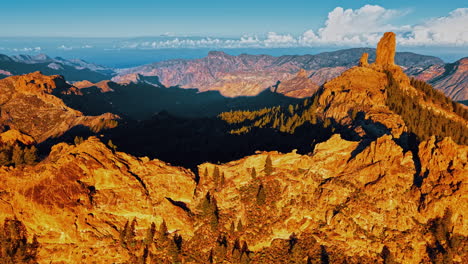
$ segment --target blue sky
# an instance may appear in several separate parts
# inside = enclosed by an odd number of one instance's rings
[[[383,1],[344,0],[336,1],[291,0],[239,0],[233,1],[211,0],[175,0],[171,1],[143,0],[124,1],[120,0],[46,0],[42,1],[32,0],[15,0],[13,1],[2,1],[0,21],[0,36],[22,36],[115,37],[156,36],[167,32],[177,35],[224,36],[240,36],[246,34],[263,34],[270,32],[298,35],[310,29],[317,30],[324,26],[330,12],[337,7],[356,10],[367,4],[380,6],[386,9],[400,11],[400,15],[393,17],[390,22],[395,26],[414,25],[422,23],[431,18],[447,16],[450,12],[458,8],[467,7],[466,1],[457,0],[443,1],[437,0],[415,1],[403,0]]]

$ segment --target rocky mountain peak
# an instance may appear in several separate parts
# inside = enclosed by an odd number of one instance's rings
[[[376,55],[376,59],[375,64],[379,65],[381,66],[394,65],[394,61],[396,49],[396,37],[395,33],[391,32],[386,32],[379,42],[377,46]]]
[[[13,79],[15,84],[15,88],[20,91],[30,93],[36,94],[45,93],[50,94],[55,93],[72,94],[79,94],[79,91],[74,87],[68,84],[65,80],[62,75],[53,75],[49,76],[45,75],[38,71],[35,72],[18,76]]]
[[[228,57],[231,56],[222,51],[210,51],[208,54],[208,58],[219,58]]]
[[[359,64],[358,65],[362,67],[365,67],[369,65],[368,60],[368,58],[369,54],[367,53],[363,53],[359,61]]]

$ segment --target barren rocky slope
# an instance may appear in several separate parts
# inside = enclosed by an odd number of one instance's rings
[[[18,130],[33,137],[38,142],[42,142],[49,138],[60,136],[69,130],[74,127],[87,127],[91,130],[98,131],[104,128],[114,127],[118,117],[112,114],[104,114],[100,116],[85,116],[80,112],[66,106],[60,98],[54,96],[60,94],[68,94],[79,93],[78,89],[67,84],[62,76],[45,76],[38,72],[29,74],[9,77],[0,81],[0,129],[5,130],[8,128]]]
[[[419,152],[422,167],[427,176],[420,189],[412,183],[417,169],[410,152],[404,152],[389,135],[379,138],[356,154],[360,142],[350,142],[335,136],[328,141],[318,145],[312,155],[282,154],[276,152],[262,153],[222,165],[200,164],[200,183],[196,184],[193,173],[158,161],[132,157],[124,153],[113,152],[93,137],[77,146],[62,144],[55,146],[49,158],[35,166],[21,169],[2,168],[0,211],[0,219],[15,217],[24,223],[29,234],[35,234],[40,245],[37,258],[40,263],[107,263],[111,262],[170,263],[178,260],[184,263],[219,263],[225,260],[229,263],[302,263],[309,261],[319,261],[325,257],[332,263],[372,263],[392,260],[398,263],[429,263],[431,258],[445,264],[448,259],[461,264],[467,257],[466,185],[467,165],[467,146],[458,146],[448,139],[438,142],[434,139],[422,143]],[[146,241],[152,221],[159,227],[164,220],[169,234]],[[136,219],[134,234],[129,237],[124,236],[132,219]],[[247,244],[247,248],[236,248],[236,241]],[[180,245],[172,240],[180,235],[182,239]]]
[[[364,54],[359,67],[354,67],[324,85],[316,99],[314,116],[334,121],[345,129],[368,136],[353,141],[347,140],[336,134],[324,142],[315,145],[313,152],[306,155],[296,153],[262,152],[222,164],[202,163],[196,173],[160,161],[134,157],[102,144],[96,136],[72,145],[64,143],[54,146],[48,158],[33,166],[0,168],[0,221],[5,221],[4,230],[0,230],[0,256],[28,254],[30,263],[113,263],[465,263],[468,259],[468,191],[465,184],[468,171],[468,146],[455,144],[451,138],[430,137],[411,151],[403,139],[409,124],[387,106],[386,101],[391,80],[416,103],[455,122],[467,122],[460,115],[417,97],[422,93],[413,86],[401,68],[394,64],[395,35],[387,32],[379,43],[376,62],[369,65]],[[33,251],[8,251],[17,237],[25,238],[26,229]],[[364,112],[364,118],[356,119],[356,111]],[[17,232],[10,232],[12,224],[16,222]]]
[[[468,100],[468,58],[464,58],[457,61],[452,64],[445,65],[445,69],[444,73],[428,81],[437,89],[443,91],[446,95],[455,100],[459,101]]]
[[[232,56],[222,52],[214,51],[209,53],[207,57],[195,60],[177,60],[165,61],[133,68],[121,70],[118,76],[112,79],[117,82],[122,79],[127,79],[126,75],[137,73],[148,76],[158,76],[163,84],[167,86],[173,86],[178,85],[185,88],[197,88],[201,91],[212,90],[219,90],[223,95],[231,97],[245,95],[255,95],[275,84],[278,80],[285,82],[295,78],[299,71],[306,70],[307,74],[315,84],[319,86],[331,79],[338,76],[345,70],[357,64],[360,54],[366,52],[370,54],[370,60],[375,60],[375,49],[362,48],[360,49],[352,49],[321,53],[316,55],[305,55],[299,56],[295,55],[276,57],[265,55],[250,55],[244,54],[237,56]],[[396,60],[402,66],[420,68],[435,64],[444,64],[439,58],[402,52],[397,54]],[[298,97],[311,96],[309,88],[307,86],[301,93],[297,93]]]

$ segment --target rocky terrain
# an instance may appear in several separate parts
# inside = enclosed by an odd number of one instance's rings
[[[309,155],[273,152],[261,153],[222,165],[206,164],[199,165],[200,181],[196,184],[193,173],[182,168],[173,167],[161,161],[133,157],[121,152],[114,152],[93,137],[75,147],[65,144],[56,145],[47,159],[35,166],[21,169],[3,168],[1,182],[0,218],[19,219],[26,226],[28,234],[35,234],[40,245],[37,257],[40,263],[103,263],[127,261],[131,263],[170,263],[180,261],[184,263],[220,263],[224,260],[230,263],[302,263],[327,259],[332,263],[370,263],[392,261],[396,263],[429,263],[431,259],[443,263],[450,261],[461,264],[467,257],[467,224],[465,216],[467,191],[464,183],[467,170],[467,146],[458,146],[448,139],[438,142],[434,138],[420,145],[421,168],[428,175],[420,188],[413,185],[413,178],[417,170],[411,152],[405,152],[389,135],[379,138],[357,153],[359,142],[346,141],[337,136],[317,146],[315,152]],[[164,224],[168,228],[163,234],[147,240],[153,221],[157,231]],[[136,219],[129,238],[124,235],[132,219]],[[236,248],[236,241],[246,244],[247,248]],[[181,237],[180,248],[174,237]],[[209,209],[214,202],[216,210]]]
[[[265,130],[271,125],[277,132],[310,138],[312,149],[310,153],[262,151],[225,163],[206,162],[198,165],[196,171],[174,166],[160,160],[134,156],[121,151],[110,140],[105,146],[99,138],[107,138],[106,134],[55,145],[45,159],[34,165],[0,167],[0,221],[4,224],[0,231],[0,257],[12,263],[440,263],[465,263],[468,259],[468,222],[465,214],[468,210],[466,180],[468,173],[468,145],[453,142],[465,142],[463,136],[445,138],[443,133],[455,133],[454,129],[432,127],[432,135],[414,140],[411,135],[416,124],[441,118],[464,129],[468,128],[464,110],[443,96],[430,90],[431,94],[408,77],[394,59],[396,50],[395,33],[386,33],[377,46],[375,62],[369,62],[367,52],[358,59],[355,66],[318,88],[307,77],[310,69],[305,68],[288,81],[271,84],[270,89],[303,97],[294,87],[306,85],[315,96],[284,108],[278,107],[251,112],[246,111],[230,112],[220,115],[220,120],[232,126],[243,126],[251,122]],[[31,97],[49,106],[48,111],[54,113],[59,105],[64,113],[58,118],[40,115],[41,123],[62,121],[68,124],[84,118],[80,112],[67,107],[56,95],[79,95],[97,84],[81,83],[75,87],[68,85],[58,76],[48,77],[37,73],[0,80],[1,94],[17,96],[19,101]],[[14,128],[16,120],[24,120],[43,108],[17,111],[5,97],[0,106],[8,110],[8,126]],[[328,137],[319,142],[312,142],[312,135],[296,132],[305,124],[327,128]],[[424,109],[422,120],[410,118],[400,108],[399,99],[405,108]],[[21,138],[21,133],[8,131],[1,138]],[[211,54],[213,60],[219,60],[219,67],[226,67],[219,58],[225,54]],[[170,123],[170,117],[156,119],[157,123]],[[263,135],[257,132],[250,140],[255,141]],[[36,140],[42,140],[42,135],[30,135]],[[239,134],[255,131],[249,127]],[[288,115],[288,121],[278,118]],[[157,130],[150,136],[157,137]]]
[[[38,72],[28,74],[10,77],[0,80],[0,131],[11,129],[15,129],[32,137],[39,143],[51,138],[57,137],[62,135],[73,128],[87,127],[90,130],[96,131],[116,126],[118,117],[109,113],[98,116],[85,116],[80,112],[69,107],[60,99],[55,95],[62,94],[74,94],[79,93],[78,89],[66,83],[63,77],[57,75],[53,76],[46,76]]]
[[[278,82],[296,82],[295,78],[304,70],[311,81],[302,90],[296,86],[293,93],[279,91],[285,95],[300,98],[310,96],[314,90],[310,86],[319,86],[336,77],[346,70],[357,64],[360,54],[368,52],[371,63],[375,60],[375,49],[366,48],[351,49],[320,53],[316,55],[288,56],[275,57],[266,55],[246,55],[232,56],[222,52],[212,51],[205,58],[193,60],[176,60],[164,61],[128,69],[116,70],[77,59],[67,60],[59,57],[51,58],[44,54],[34,56],[26,55],[17,55],[9,57],[5,55],[0,55],[0,78],[21,74],[29,73],[39,70],[46,75],[59,74],[72,83],[86,81],[97,83],[101,81],[108,80],[123,84],[136,83],[152,84],[158,87],[165,86],[179,86],[183,88],[195,88],[201,91],[217,90],[224,96],[230,97],[243,96],[253,96],[257,95],[266,89],[271,89]],[[430,83],[456,101],[462,101],[467,99],[464,78],[466,78],[465,60],[462,59],[452,64],[446,64],[438,58],[406,52],[396,53],[396,63],[402,66],[406,74]],[[105,88],[105,92],[111,91]]]
[[[431,84],[437,89],[442,91],[449,97],[457,101],[463,101],[468,100],[468,58],[463,58],[453,63],[449,63],[444,65],[434,65],[420,71],[415,74],[416,78],[424,80]]]
[[[314,83],[319,86],[337,76],[347,69],[357,64],[360,54],[368,51],[371,60],[375,60],[375,49],[363,48],[321,53],[316,55],[288,56],[275,57],[266,55],[250,55],[244,54],[237,56],[232,56],[222,52],[210,52],[207,57],[195,60],[179,60],[165,61],[143,66],[121,70],[113,80],[125,79],[127,74],[137,73],[147,76],[158,76],[162,84],[169,86],[177,85],[188,88],[197,88],[201,91],[210,90],[218,90],[225,96],[255,95],[267,88],[276,84],[278,80],[284,82],[296,77],[299,71],[304,70]],[[441,60],[435,57],[419,55],[411,53],[398,53],[396,57],[397,63],[406,67],[425,67],[435,64],[444,64]],[[305,88],[300,97],[306,94],[310,97],[309,88]]]

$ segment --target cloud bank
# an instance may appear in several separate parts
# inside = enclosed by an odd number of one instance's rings
[[[415,25],[394,26],[391,22],[409,13],[404,11],[389,9],[376,5],[366,5],[358,9],[345,9],[337,7],[329,13],[323,27],[316,30],[311,29],[298,36],[294,36],[290,34],[281,34],[274,32],[269,32],[265,36],[251,35],[246,35],[237,39],[217,38],[198,38],[165,36],[163,40],[126,41],[113,48],[132,49],[193,48],[284,48],[295,47],[342,46],[374,46],[385,31],[394,31],[397,35],[399,45],[408,46],[468,46],[468,8],[460,8],[450,12],[447,16],[430,19],[421,24]]]

